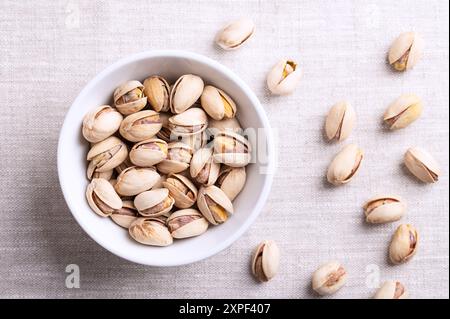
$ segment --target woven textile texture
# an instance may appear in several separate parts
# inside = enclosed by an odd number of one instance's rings
[[[349,283],[333,298],[367,298],[373,295],[377,280],[397,279],[403,282],[413,298],[449,298],[449,292],[449,41],[448,2],[439,0],[355,1],[213,1],[209,0],[181,1],[23,1],[1,0],[0,5],[0,145],[1,149],[0,200],[0,298],[94,298],[185,298],[314,298],[310,286],[311,273],[323,262],[337,258],[348,268]],[[133,264],[113,255],[99,246],[82,231],[68,210],[59,187],[56,165],[57,139],[66,111],[85,84],[108,65],[130,54],[151,49],[180,49],[193,51],[217,60],[237,73],[256,93],[266,111],[278,139],[278,166],[271,194],[260,216],[248,231],[228,249],[209,259],[183,267],[155,268]],[[392,266],[387,262],[387,246],[397,223],[370,227],[365,224],[361,207],[365,200],[377,193],[396,193],[408,201],[408,213],[402,222],[413,223],[421,233],[419,253],[406,265]],[[426,42],[424,57],[412,71],[402,74],[392,72],[386,63],[386,52],[397,34],[410,30],[420,31]],[[358,176],[346,187],[332,188],[324,181],[326,167],[336,152],[348,142],[358,143],[365,151],[365,159]],[[383,129],[380,119],[387,105],[399,95],[412,91],[424,99],[424,115],[408,128],[394,133]],[[265,77],[272,65],[285,56],[296,58],[305,72],[300,85],[292,96],[271,97],[265,86]],[[324,117],[331,105],[342,99],[350,101],[357,111],[357,125],[346,143],[328,144],[323,139]],[[442,165],[443,174],[438,183],[428,186],[417,182],[401,166],[404,150],[413,145],[426,147]],[[269,238],[277,240],[282,252],[279,275],[264,285],[255,282],[249,270],[251,252],[258,242]],[[242,49],[232,52],[221,51],[212,44],[215,33],[225,22],[242,16],[252,17],[256,25],[255,35]],[[80,288],[67,289],[65,282],[69,263],[80,267]]]

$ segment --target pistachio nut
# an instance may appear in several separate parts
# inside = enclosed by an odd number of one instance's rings
[[[418,232],[412,225],[406,224],[401,224],[396,230],[392,238],[391,243],[389,249],[389,255],[390,259],[393,264],[400,264],[405,262],[409,260],[416,252],[418,248],[419,236]]]
[[[118,111],[124,115],[128,115],[139,111],[145,107],[147,103],[147,97],[143,94],[144,86],[138,81],[133,80],[125,83],[117,88],[114,92],[114,103]]]
[[[167,113],[160,113],[160,120],[162,124],[162,126],[160,130],[156,135],[156,137],[163,140],[168,143],[172,140],[171,137],[171,130],[169,127],[169,119],[171,116],[171,114]]]
[[[406,211],[406,204],[400,197],[391,195],[389,196],[378,196],[371,199],[363,206],[367,222],[377,224],[382,223],[386,223],[396,221],[402,218]]]
[[[202,79],[195,75],[187,74],[180,77],[174,84],[170,94],[170,109],[172,113],[177,114],[181,113],[185,111],[189,108],[198,100],[202,93],[204,87],[204,83]]]
[[[208,121],[208,126],[207,131],[211,134],[209,135],[214,135],[219,132],[224,131],[231,131],[239,134],[243,132],[243,130],[239,122],[236,117],[228,119],[216,120],[210,118]]]
[[[195,185],[186,177],[179,174],[169,174],[165,181],[162,183],[163,187],[168,188],[170,196],[175,200],[174,205],[179,208],[188,208],[195,204],[197,197],[198,191]]]
[[[203,216],[202,214],[195,209],[182,209],[184,210],[179,210],[171,214],[171,216],[167,219],[166,223],[169,230],[173,238],[185,238],[197,236],[203,234],[208,228],[209,223]]]
[[[424,43],[422,38],[418,34],[414,32],[406,32],[399,35],[393,43],[389,51],[388,58],[389,63],[395,70],[400,71],[405,71],[410,69],[415,66],[422,56]]]
[[[440,175],[442,174],[440,166],[430,153],[423,149],[418,147],[414,147],[407,150],[404,157],[404,161],[405,165],[411,173],[423,182],[429,183],[433,183],[438,181]]]
[[[131,162],[135,165],[143,167],[150,167],[162,161],[167,157],[168,149],[168,144],[164,141],[160,139],[155,138],[151,138],[137,143],[131,148],[129,155]]]
[[[176,136],[187,136],[197,134],[202,132],[206,129],[208,122],[207,115],[202,109],[198,108],[191,108],[181,113],[169,118],[169,128],[172,134]]]
[[[111,136],[106,139],[100,142],[93,145],[92,146],[87,155],[87,160],[90,161],[88,170],[97,171],[95,172],[102,173],[111,170],[119,165],[127,158],[128,154],[127,145],[118,138],[114,136]]]
[[[162,215],[168,212],[172,209],[174,202],[173,198],[169,194],[169,190],[165,188],[162,188],[143,192],[136,196],[134,200],[134,204],[137,209],[142,216],[150,217],[154,217]]]
[[[123,116],[113,108],[108,105],[101,105],[88,112],[83,119],[82,132],[85,139],[92,143],[96,143],[101,141],[114,134],[119,128],[121,122],[123,118]]]
[[[320,267],[313,273],[312,280],[312,288],[320,295],[324,296],[333,294],[337,291],[344,286],[347,281],[347,275],[346,271],[342,265],[339,262],[333,261],[325,264]]]
[[[127,157],[121,164],[116,167],[115,168],[116,173],[119,174],[124,170],[129,167],[134,166],[134,165],[131,161],[128,155]]]
[[[110,215],[116,210],[122,208],[122,200],[116,192],[111,184],[107,180],[100,178],[94,178],[88,186],[86,190],[86,197],[89,205],[95,213],[103,217],[106,217]]]
[[[228,166],[222,165],[216,184],[227,196],[232,202],[239,193],[240,193],[244,186],[246,181],[246,174],[245,167],[234,168]]]
[[[385,281],[381,286],[376,293],[374,297],[374,299],[406,299],[408,298],[408,294],[404,286],[401,282],[397,281]]]
[[[191,160],[193,151],[190,146],[180,142],[172,142],[168,144],[168,151],[166,159],[157,164],[157,170],[164,174],[175,173],[180,173],[188,168]]]
[[[132,166],[132,167],[127,168],[120,173],[118,177],[114,188],[119,195],[126,196],[134,196],[147,190],[151,189],[158,181],[160,177],[154,168],[148,168]]]
[[[231,118],[235,117],[236,111],[236,105],[234,101],[223,91],[213,86],[207,85],[204,89],[202,94],[200,98],[202,107],[210,117],[216,120],[221,120],[224,118]]]
[[[216,44],[225,50],[233,50],[238,48],[242,46],[253,34],[255,29],[255,25],[251,19],[244,18],[229,23],[222,29],[217,33],[215,40]]]
[[[274,241],[270,240],[265,240],[257,246],[252,259],[252,272],[256,279],[262,282],[266,282],[273,278],[276,274],[278,272],[280,255],[279,249],[277,245]]]
[[[151,138],[158,133],[162,126],[162,124],[159,117],[159,113],[151,110],[145,110],[129,115],[125,117],[120,126],[119,131],[122,136],[129,141],[133,142],[137,142],[145,140]]]
[[[213,148],[203,148],[198,150],[193,154],[192,159],[190,165],[190,174],[193,179],[198,183],[206,186],[213,185],[217,180],[220,168],[220,164],[213,161]]]
[[[110,180],[111,179],[114,172],[114,170],[113,169],[103,172],[98,172],[93,162],[89,162],[89,164],[87,170],[87,178],[90,180],[94,178],[102,178],[108,180]]]
[[[110,216],[110,217],[115,223],[124,228],[129,228],[132,222],[133,223],[138,217],[138,212],[134,205],[133,201],[129,200],[125,200],[127,201],[123,201],[123,203],[122,208],[119,209],[114,211]]]
[[[350,134],[355,124],[356,114],[353,107],[347,102],[343,101],[336,104],[331,108],[327,116],[325,124],[325,129],[328,140],[332,140],[335,139],[339,141],[345,140]]]
[[[392,130],[400,129],[407,126],[419,118],[422,112],[423,106],[421,99],[417,95],[413,94],[405,94],[402,95],[392,103],[390,105],[384,114],[383,119],[386,125]]]
[[[137,218],[130,226],[128,229],[131,237],[138,242],[145,245],[160,246],[167,246],[173,244],[173,239],[163,221],[155,218]]]
[[[228,219],[228,214],[233,214],[233,206],[231,202],[223,191],[219,188],[213,185],[205,187],[201,187],[198,193],[197,205],[200,211],[203,215],[211,224],[216,225],[223,223]]]
[[[180,142],[184,143],[188,145],[195,151],[196,151],[201,148],[205,147],[208,141],[208,137],[206,130],[202,132],[197,134],[186,136],[181,137]]]
[[[165,112],[169,111],[169,107],[170,105],[169,101],[170,93],[170,87],[167,81],[163,78],[157,75],[153,75],[145,80],[143,84],[144,88],[144,93],[151,107],[157,112]]]
[[[216,162],[225,164],[232,167],[242,167],[248,165],[251,159],[251,149],[250,144],[246,138],[238,134],[228,131],[223,131],[216,134],[214,140],[214,153],[213,157]]]
[[[346,184],[353,178],[360,167],[361,162],[363,158],[363,152],[356,144],[351,144],[344,147],[335,157],[328,168],[327,175],[327,180],[332,184],[337,186],[338,185]]]
[[[293,92],[297,86],[302,76],[302,72],[298,65],[295,61],[290,60],[282,59],[275,65],[269,73],[267,77],[267,85],[272,94],[279,95],[284,95],[289,94]]]

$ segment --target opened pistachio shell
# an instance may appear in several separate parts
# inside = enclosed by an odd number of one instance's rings
[[[209,223],[207,221],[200,212],[194,209],[183,209],[175,212],[167,219],[166,223],[171,234],[173,238],[185,238],[197,236],[203,234],[208,228]]]
[[[428,183],[433,183],[438,181],[439,177],[442,173],[439,165],[432,155],[425,150],[417,147],[413,147],[408,149],[404,157],[404,161],[405,165],[411,173],[423,182]]]
[[[233,213],[233,206],[231,202],[222,190],[212,184],[211,186],[201,187],[199,191],[197,201],[197,205],[199,209],[203,215],[211,224],[216,225],[220,224],[224,222],[228,219],[228,215]]]
[[[386,223],[396,221],[402,218],[406,211],[406,204],[400,197],[391,195],[385,196],[378,196],[371,199],[363,206],[367,222],[377,224],[382,223]]]
[[[163,140],[168,143],[169,142],[172,140],[171,131],[170,127],[169,126],[169,119],[171,116],[171,114],[167,113],[160,113],[160,120],[162,124],[162,126],[160,130],[156,135],[158,138]]]
[[[101,141],[114,134],[119,128],[121,122],[123,118],[121,114],[114,109],[108,105],[103,105],[95,108],[86,114],[83,120],[82,132],[85,139],[92,143],[96,143]]]
[[[127,201],[123,201],[123,203],[122,208],[119,209],[114,211],[110,216],[110,217],[114,222],[120,226],[128,229],[133,222],[138,218],[138,212],[134,205],[133,201],[129,200],[125,200]]]
[[[400,264],[405,262],[409,260],[417,252],[419,241],[419,235],[416,229],[412,225],[406,224],[401,224],[396,230],[392,238],[391,243],[389,249],[389,257],[392,263],[396,264]]]
[[[356,144],[351,144],[344,147],[335,157],[328,168],[327,175],[327,179],[331,184],[336,185],[340,185],[348,183],[355,175],[358,170],[359,170],[361,162],[363,158],[363,152]]]
[[[176,136],[187,136],[197,134],[203,132],[206,128],[208,124],[207,114],[200,108],[191,108],[181,113],[169,118],[169,129],[171,130],[171,134],[173,134]]]
[[[119,195],[126,196],[133,196],[141,193],[152,188],[156,183],[160,177],[154,168],[149,168],[137,167],[133,166],[126,169],[120,173],[118,177],[114,188]]]
[[[222,131],[231,131],[235,133],[242,134],[243,130],[239,122],[236,117],[228,119],[216,120],[210,118],[208,121],[208,126],[207,130],[209,133],[209,135],[213,135],[213,136]]]
[[[208,141],[208,137],[206,130],[202,132],[197,134],[187,136],[183,136],[179,141],[188,145],[195,151],[196,151],[201,148],[205,147]]]
[[[223,91],[215,87],[208,85],[204,89],[200,99],[201,101],[201,105],[208,115],[212,118],[216,120],[220,120],[224,118],[231,118],[235,117],[236,111],[236,105],[234,101]]]
[[[266,240],[259,244],[256,249],[253,256],[252,263],[252,273],[258,280],[262,282],[266,282],[273,278],[278,272],[280,255],[279,249],[275,242],[271,240]]]
[[[99,172],[96,170],[95,163],[91,161],[92,162],[89,162],[87,170],[87,178],[90,180],[94,178],[102,178],[108,180],[110,180],[114,172],[114,169],[109,170],[104,172]]]
[[[163,183],[162,181],[162,185],[169,190],[169,194],[175,201],[174,205],[179,208],[188,208],[195,204],[197,197],[198,191],[196,187],[187,177],[177,174],[169,174],[169,175]]]
[[[422,38],[418,34],[414,32],[406,32],[399,35],[392,45],[389,51],[388,58],[389,62],[395,70],[400,71],[405,71],[410,69],[415,66],[422,56],[424,43]]]
[[[120,209],[122,206],[122,200],[116,192],[111,184],[107,180],[99,178],[94,178],[88,186],[86,192],[86,197],[89,205],[95,213],[103,217],[106,217],[110,215],[116,210]]]
[[[154,75],[146,79],[143,84],[144,88],[144,93],[147,98],[150,105],[156,112],[165,112],[169,111],[169,107],[170,105],[169,101],[170,95],[170,87],[167,81],[163,78],[159,76]]]
[[[295,61],[284,59],[282,59],[275,65],[269,73],[267,77],[267,85],[272,94],[279,95],[284,95],[289,94],[293,92],[297,86],[302,76],[302,72],[298,65]]]
[[[404,128],[419,118],[422,112],[423,106],[421,99],[417,95],[413,94],[404,94],[390,104],[383,117],[384,121],[392,130]]]
[[[196,151],[193,155],[190,165],[190,174],[193,179],[198,183],[206,186],[213,185],[217,180],[221,164],[214,162],[212,155],[213,155],[213,149],[209,148],[203,148]]]
[[[145,110],[129,115],[125,117],[120,126],[119,133],[126,139],[132,142],[137,142],[145,140],[153,137],[157,133],[158,133],[162,126],[162,124],[159,117],[159,113],[151,110]]]
[[[255,26],[252,20],[244,18],[229,23],[222,29],[217,33],[215,40],[218,46],[225,50],[234,50],[240,47],[254,34]]]
[[[408,294],[404,286],[401,282],[397,281],[385,281],[381,286],[376,293],[374,297],[374,299],[406,299],[408,298]]]
[[[145,167],[150,167],[162,161],[167,157],[168,149],[168,145],[165,141],[156,138],[152,138],[136,143],[130,151],[129,156],[132,163],[138,166]]]
[[[144,86],[138,81],[129,81],[120,86],[115,90],[114,95],[114,103],[118,111],[124,115],[128,115],[139,111],[145,107],[147,102],[147,98],[143,92]]]
[[[114,136],[111,136],[100,142],[93,145],[87,155],[87,160],[91,161],[90,166],[93,166],[90,169],[94,170],[100,173],[112,170],[113,169],[118,166],[127,158],[128,154],[127,145],[118,138]]]
[[[241,167],[245,166],[250,163],[251,157],[251,149],[250,144],[246,138],[238,134],[232,132],[224,131],[217,134],[214,139],[214,153],[213,157],[216,162],[225,164],[232,167]]]
[[[164,174],[176,173],[180,173],[188,168],[191,160],[193,151],[191,147],[183,143],[179,142],[173,142],[168,144],[168,151],[166,159],[157,164],[157,170]]]
[[[332,140],[335,139],[339,141],[345,140],[350,134],[355,124],[356,114],[353,107],[349,103],[344,101],[336,104],[331,108],[327,116],[325,125],[325,129],[328,140]]]
[[[204,87],[204,83],[202,79],[195,75],[187,74],[180,77],[175,83],[171,91],[170,98],[170,109],[172,113],[177,114],[181,113],[185,111],[189,108],[198,100],[202,93]]]
[[[329,295],[333,294],[337,291],[344,286],[347,281],[347,275],[346,271],[342,265],[339,262],[333,261],[325,264],[320,267],[313,273],[312,280],[312,287],[314,291],[321,295]]]
[[[232,202],[243,188],[245,184],[246,180],[246,174],[245,167],[238,168],[234,168],[223,165],[221,168],[216,184],[227,196]]]
[[[136,196],[134,200],[134,204],[137,209],[142,216],[149,216],[154,217],[162,215],[170,211],[173,206],[174,202],[173,198],[170,197],[168,189],[164,188],[159,188],[161,189],[157,189],[143,192]]]
[[[132,238],[138,242],[145,245],[160,246],[167,246],[173,244],[173,239],[169,231],[162,221],[154,218],[138,218],[130,225],[129,229],[129,233]]]

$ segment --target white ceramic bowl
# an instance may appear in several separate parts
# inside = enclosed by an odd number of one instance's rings
[[[274,164],[274,148],[268,120],[263,109],[254,93],[237,75],[219,63],[200,55],[183,51],[150,51],[133,55],[119,61],[108,67],[94,78],[80,93],[67,113],[60,133],[58,149],[58,171],[61,188],[68,206],[78,223],[97,243],[118,256],[137,263],[156,266],[173,266],[195,262],[216,254],[230,245],[242,235],[259,214],[265,202],[271,187]],[[233,203],[235,212],[224,224],[210,228],[206,233],[198,237],[181,240],[175,240],[173,245],[162,248],[141,245],[129,238],[126,230],[122,229],[109,219],[100,217],[91,210],[85,198],[85,190],[88,183],[86,172],[87,163],[85,159],[88,149],[88,143],[82,138],[81,129],[83,116],[93,107],[103,104],[111,104],[113,90],[125,81],[135,79],[143,81],[148,76],[154,74],[162,75],[172,83],[181,75],[188,73],[197,74],[207,83],[217,86],[229,94],[239,106],[237,116],[243,128],[262,128],[263,134],[258,136],[258,152],[264,153],[264,163],[257,162],[247,166],[247,179],[245,187]]]

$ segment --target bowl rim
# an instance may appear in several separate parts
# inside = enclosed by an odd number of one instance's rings
[[[208,57],[192,52],[181,50],[150,50],[133,54],[120,59],[104,69],[88,82],[79,93],[67,111],[59,134],[57,156],[57,168],[60,187],[67,205],[72,215],[84,231],[98,244],[115,255],[132,262],[149,266],[178,266],[193,263],[210,257],[229,247],[233,243],[248,229],[259,215],[267,200],[272,185],[275,168],[275,149],[271,127],[265,111],[255,94],[245,82],[235,73],[220,63]],[[193,257],[188,256],[181,259],[165,260],[157,259],[150,262],[133,255],[127,255],[123,250],[113,247],[97,233],[91,231],[89,226],[77,211],[76,200],[70,196],[68,188],[70,181],[66,180],[63,170],[64,164],[62,160],[63,143],[70,132],[68,126],[70,114],[75,112],[75,106],[80,99],[81,101],[90,89],[105,78],[111,72],[116,69],[132,62],[155,57],[171,57],[189,59],[206,65],[217,70],[233,80],[243,91],[249,98],[262,122],[266,137],[268,160],[263,187],[256,204],[245,222],[225,240],[211,249],[203,251]]]

